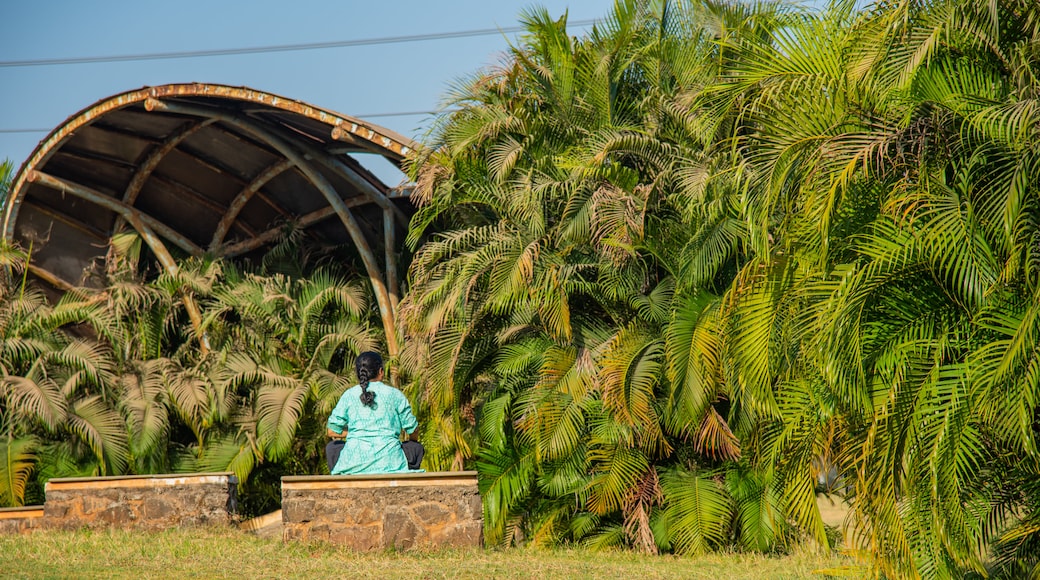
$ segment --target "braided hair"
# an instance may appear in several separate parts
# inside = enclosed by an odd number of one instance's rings
[[[355,368],[362,391],[360,398],[363,405],[371,407],[375,407],[375,393],[369,392],[368,388],[370,381],[376,377],[383,368],[383,361],[380,355],[376,352],[369,351],[360,354],[357,358],[355,364]]]

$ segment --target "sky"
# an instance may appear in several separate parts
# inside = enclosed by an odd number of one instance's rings
[[[484,36],[272,53],[118,62],[0,67],[0,160],[9,159],[19,167],[51,129],[86,107],[115,94],[145,86],[187,82],[197,82],[244,86],[298,100],[340,113],[359,117],[420,140],[430,120],[429,114],[382,116],[390,113],[436,111],[452,83],[496,62],[516,33],[497,33]],[[571,23],[603,18],[613,5],[613,0],[450,0],[430,1],[408,0],[185,0],[150,2],[119,0],[4,0],[0,5],[0,65],[16,61],[196,51],[344,41],[514,27],[522,10],[541,5],[553,15],[568,14]]]
[[[9,159],[19,167],[51,130],[81,110],[112,95],[144,86],[191,82],[247,86],[368,120],[410,137],[421,137],[430,119],[430,115],[372,116],[391,113],[437,110],[452,82],[496,62],[515,33],[486,36],[286,52],[123,62],[0,67],[0,160]],[[514,27],[522,10],[536,5],[528,1],[490,0],[339,0],[249,1],[187,0],[148,2],[117,0],[6,0],[0,9],[0,62],[76,57],[146,54],[327,42]],[[543,0],[538,3],[554,15],[568,14],[571,21],[599,19],[609,12],[613,0]],[[10,132],[37,128],[45,131]]]

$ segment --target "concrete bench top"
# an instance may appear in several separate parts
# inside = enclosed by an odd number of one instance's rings
[[[281,480],[283,490],[304,490],[358,488],[406,487],[452,486],[477,485],[477,471],[455,471],[448,472],[391,473],[387,474],[295,476],[283,476]]]
[[[40,505],[35,505],[31,506],[27,506],[0,508],[0,520],[5,519],[18,519],[43,517],[44,513],[44,506]]]
[[[237,483],[237,479],[232,472],[216,472],[211,473],[131,475],[92,477],[54,478],[49,480],[45,486],[46,490],[95,489],[112,488],[139,488],[172,487],[190,484],[224,483],[231,481]]]

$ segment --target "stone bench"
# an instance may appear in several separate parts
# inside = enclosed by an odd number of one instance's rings
[[[236,507],[237,478],[231,473],[207,473],[83,478],[57,478],[49,480],[45,485],[44,527],[55,529],[106,528],[110,527],[158,530],[173,527],[229,524]]]
[[[283,540],[318,540],[345,545],[357,550],[451,546],[455,547],[478,546],[482,545],[482,505],[478,489],[476,471],[409,473],[345,476],[287,476],[282,478]]]
[[[42,519],[44,515],[44,506],[34,505],[36,506],[30,506],[10,508],[0,508],[0,534],[27,533],[41,527]]]

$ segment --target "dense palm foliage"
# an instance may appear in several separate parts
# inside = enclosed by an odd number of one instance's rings
[[[890,576],[953,576],[991,568],[1013,577],[1037,565],[1037,398],[1036,354],[1037,159],[1034,145],[1039,12],[1034,2],[885,2],[860,13],[841,1],[819,15],[769,3],[752,5],[700,2],[624,2],[586,37],[570,38],[564,21],[534,10],[523,17],[529,33],[499,65],[459,85],[416,170],[421,211],[413,225],[413,243],[436,231],[417,251],[406,309],[421,386],[417,393],[440,428],[442,461],[476,458],[484,486],[490,540],[583,541],[692,552],[736,542],[749,549],[776,549],[798,533],[827,541],[813,496],[819,483],[836,483],[853,500],[853,542],[873,552],[878,570]]]
[[[175,274],[144,281],[137,272],[142,241],[135,235],[121,234],[112,239],[105,290],[70,293],[54,307],[27,283],[22,269],[27,255],[5,246],[0,302],[4,388],[0,395],[4,441],[0,445],[3,503],[9,506],[42,499],[38,485],[53,476],[199,471],[232,471],[242,483],[247,513],[277,506],[281,475],[315,473],[323,468],[324,420],[341,392],[352,384],[344,371],[357,352],[374,348],[379,338],[369,329],[367,299],[359,287],[319,268],[305,279],[264,271],[248,273],[217,262],[183,261]],[[188,292],[202,305],[204,336],[196,336],[182,304]],[[198,348],[203,339],[210,349]]]

